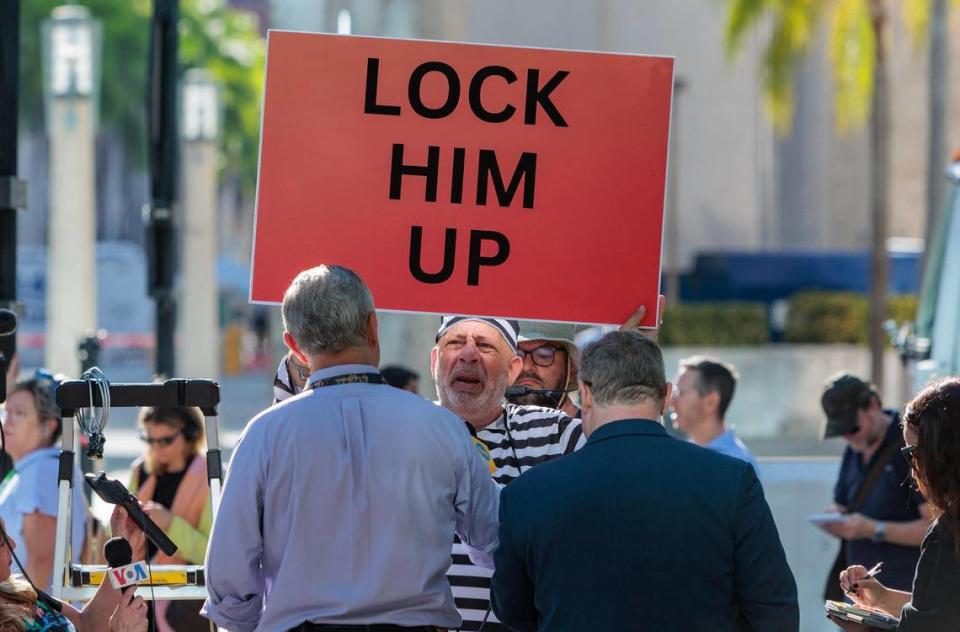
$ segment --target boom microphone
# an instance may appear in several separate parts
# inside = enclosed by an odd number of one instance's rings
[[[524,385],[515,385],[507,388],[504,395],[508,398],[515,397],[519,397],[530,394],[542,394],[554,397],[561,397],[567,392],[561,389],[534,389]]]

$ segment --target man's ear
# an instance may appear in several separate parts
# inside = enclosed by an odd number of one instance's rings
[[[670,405],[672,397],[673,386],[670,382],[666,382],[663,402],[662,402],[660,414],[665,415]]]
[[[296,341],[288,331],[284,331],[283,338],[284,343],[294,355],[298,361],[302,363],[305,366],[310,366],[307,358],[300,349]]]
[[[518,355],[514,355],[510,360],[508,368],[508,386],[513,384],[516,381],[523,369],[523,360]]]
[[[439,351],[438,346],[435,345],[431,350],[430,364],[431,374],[436,382],[437,374],[438,357]]]
[[[708,415],[719,415],[720,393],[717,391],[710,391],[703,398],[705,408]]]
[[[366,330],[366,337],[368,345],[372,348],[379,348],[378,323],[377,316],[375,311],[371,311],[367,321]]]
[[[578,381],[578,391],[580,402],[580,406],[581,410],[587,410],[593,407],[593,401],[592,392],[589,387],[582,381]]]

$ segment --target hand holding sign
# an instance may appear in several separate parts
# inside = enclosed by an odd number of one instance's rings
[[[632,329],[639,328],[647,313],[647,309],[645,305],[641,305],[631,316],[628,320],[619,327],[619,331],[628,331]],[[659,329],[662,325],[666,297],[659,294],[657,304],[657,313],[659,321],[654,329],[650,330],[643,330],[646,336],[655,341],[658,339]]]

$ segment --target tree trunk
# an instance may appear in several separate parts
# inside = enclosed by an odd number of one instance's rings
[[[946,138],[946,116],[948,96],[948,71],[949,43],[947,38],[948,0],[934,0],[930,24],[929,79],[929,129],[927,171],[927,187],[925,241],[925,250],[921,280],[924,278],[927,262],[927,258],[933,239],[933,232],[943,208],[946,183],[944,175],[945,164],[947,159]]]
[[[889,131],[889,109],[885,31],[886,11],[883,0],[872,0],[871,5],[876,48],[874,76],[874,86],[870,124],[870,145],[869,166],[871,223],[872,227],[870,279],[870,299],[868,339],[871,353],[871,379],[882,393],[884,379],[883,358],[887,342],[883,326],[887,316],[889,277],[889,261],[886,248],[888,230]]]

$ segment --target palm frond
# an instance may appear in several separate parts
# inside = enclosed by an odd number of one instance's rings
[[[764,15],[775,4],[774,0],[729,0],[726,19],[724,43],[728,59],[732,59],[742,50],[744,39],[756,26],[759,21]]]
[[[928,32],[931,15],[931,0],[901,0],[901,8],[904,21],[912,42],[915,48],[919,48],[925,40]]]
[[[864,124],[869,117],[873,92],[876,43],[875,34],[868,5],[864,0],[836,0],[830,18],[829,48],[835,88],[835,122],[837,130],[841,133]]]

